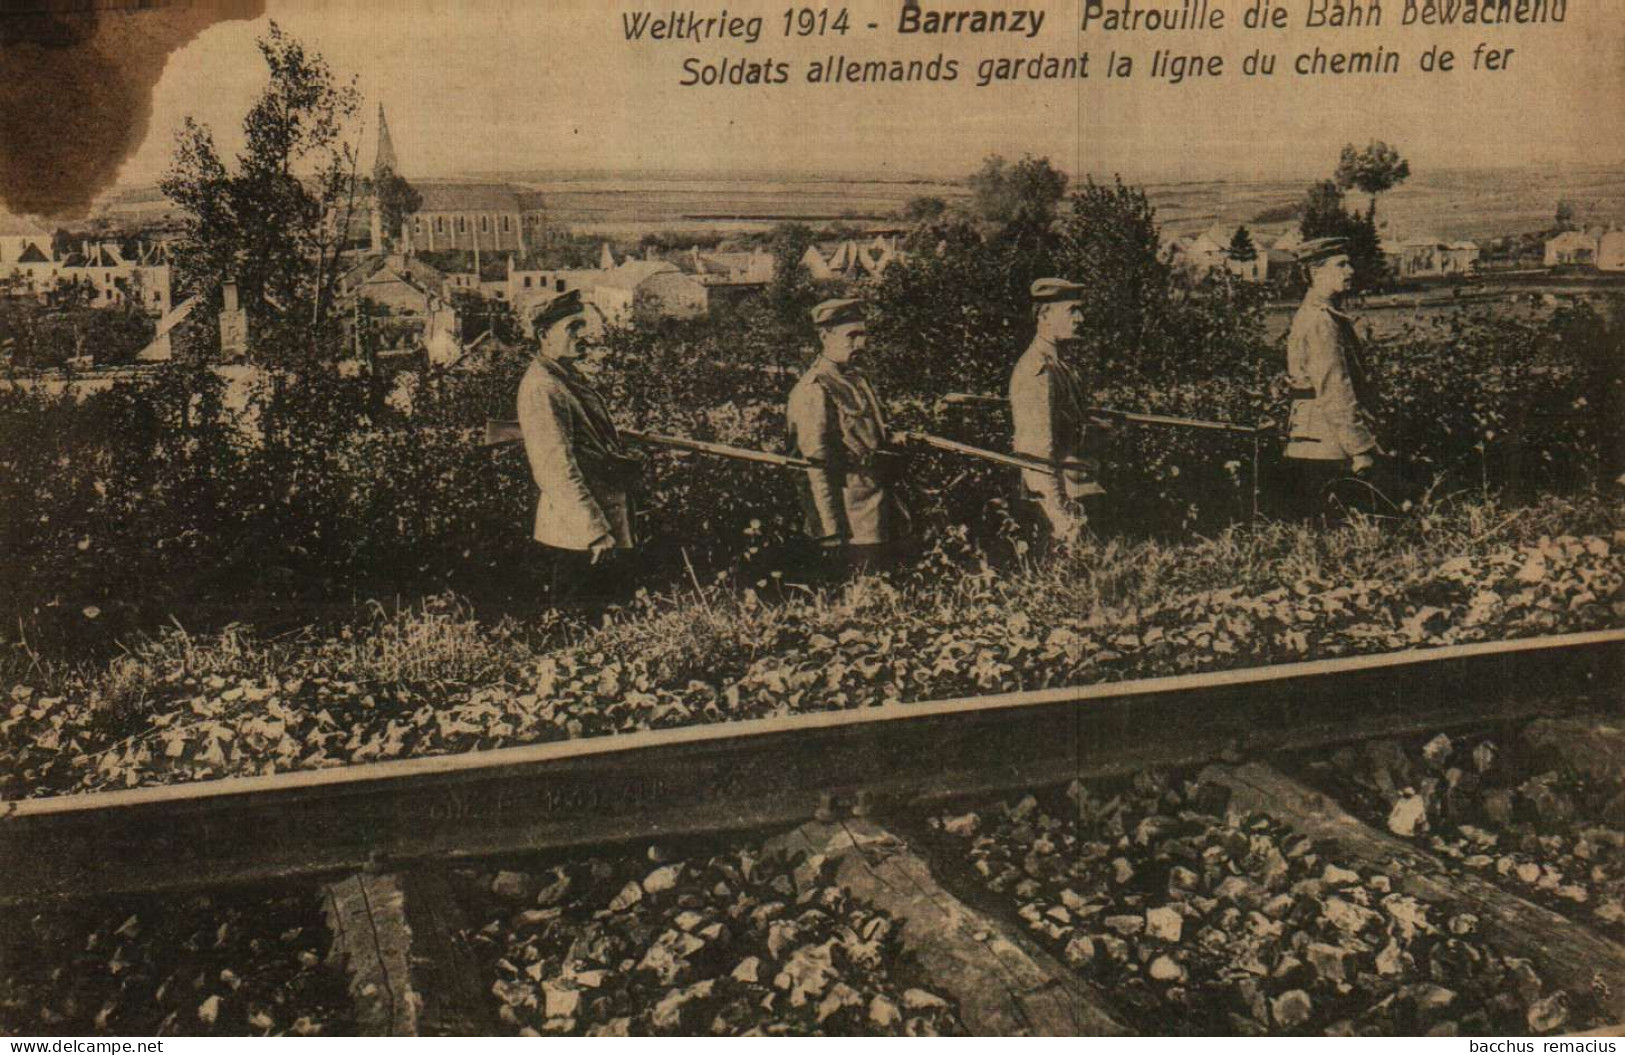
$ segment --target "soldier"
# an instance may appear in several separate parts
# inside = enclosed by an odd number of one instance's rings
[[[1082,501],[1103,494],[1094,462],[1084,457],[1085,400],[1082,382],[1060,356],[1060,344],[1075,340],[1082,320],[1081,297],[1084,286],[1057,278],[1040,278],[1030,288],[1036,319],[1036,336],[1014,367],[1008,389],[1014,428],[1015,453],[1051,462],[1057,472],[1021,470],[1019,519],[1044,523],[1054,540],[1068,545],[1076,541],[1086,523]]]
[[[880,402],[862,367],[867,345],[861,301],[837,298],[820,303],[811,313],[822,343],[821,354],[793,388],[786,408],[791,452],[817,463],[801,481],[806,534],[830,557],[844,554],[852,570],[881,568],[897,560],[899,547],[909,535],[909,518],[889,486],[890,441]]]
[[[628,492],[637,479],[640,461],[625,450],[603,399],[577,368],[585,350],[581,337],[586,323],[579,292],[573,291],[551,301],[533,318],[540,348],[521,381],[517,402],[518,418],[534,480],[540,490],[533,537],[547,548],[552,560],[552,598],[554,605],[571,606],[598,603],[612,591],[616,551],[628,551],[634,545]]]
[[[1293,321],[1287,341],[1287,378],[1292,402],[1286,455],[1297,512],[1311,516],[1319,509],[1327,487],[1341,476],[1367,474],[1381,451],[1365,421],[1363,403],[1367,403],[1367,384],[1352,318],[1333,307],[1338,297],[1348,289],[1353,274],[1346,238],[1323,238],[1304,242],[1296,258],[1309,269],[1310,287]]]

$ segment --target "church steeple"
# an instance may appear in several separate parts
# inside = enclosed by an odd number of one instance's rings
[[[383,105],[380,103],[378,109],[378,130],[377,147],[373,172],[375,180],[386,171],[398,172],[398,161],[389,131]]]

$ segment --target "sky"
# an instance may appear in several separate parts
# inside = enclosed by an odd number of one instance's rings
[[[155,91],[149,134],[119,172],[121,185],[151,184],[167,165],[177,127],[188,113],[212,127],[227,151],[240,145],[237,126],[266,77],[253,43],[270,18],[358,82],[366,98],[363,160],[371,160],[375,104],[384,103],[404,175],[423,177],[515,170],[839,173],[890,176],[963,176],[987,153],[1046,155],[1073,174],[1119,172],[1132,179],[1298,178],[1329,173],[1343,144],[1380,138],[1398,145],[1417,172],[1447,168],[1625,164],[1625,0],[1568,0],[1562,24],[1438,28],[1399,25],[1404,0],[1382,0],[1382,29],[1301,29],[1312,0],[1269,0],[1288,9],[1292,29],[1260,31],[1237,27],[1250,0],[1205,0],[1229,18],[1223,31],[1081,31],[1082,0],[980,0],[989,11],[1031,4],[1047,16],[1039,35],[897,35],[900,0],[852,0],[847,35],[784,39],[784,0],[684,0],[680,3],[488,0],[270,0],[262,20],[217,24],[171,55]],[[815,86],[801,83],[805,66],[833,53],[853,58],[954,59],[961,65],[954,84]],[[622,15],[675,10],[764,17],[759,42],[627,42]],[[974,87],[981,59],[1083,53],[1092,55],[1089,80]],[[1401,54],[1402,71],[1388,76],[1294,76],[1289,67],[1304,52],[1372,49],[1380,45]],[[789,85],[681,87],[684,61],[765,61],[788,63]],[[1148,76],[1153,51],[1224,57],[1225,74],[1176,84]],[[1471,70],[1472,52],[1477,44],[1514,49],[1504,71]],[[1430,45],[1457,52],[1456,72],[1425,74],[1416,65]],[[1256,48],[1279,56],[1274,77],[1243,77],[1238,64]],[[1135,56],[1139,68],[1128,80],[1104,79],[1105,58],[1111,50]],[[1110,6],[1177,8],[1185,0],[1106,0]],[[978,0],[921,1],[924,10],[972,9]]]

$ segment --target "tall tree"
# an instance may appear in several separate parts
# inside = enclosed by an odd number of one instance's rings
[[[1257,248],[1248,229],[1244,225],[1237,228],[1226,250],[1227,255],[1233,260],[1244,263],[1256,260],[1258,256]]]
[[[1325,237],[1344,236],[1347,223],[1343,192],[1334,180],[1324,180],[1311,185],[1306,194],[1301,208],[1300,233],[1305,240]]]
[[[1370,289],[1380,283],[1387,270],[1373,216],[1369,214],[1363,216],[1345,209],[1343,192],[1335,180],[1325,180],[1311,185],[1304,200],[1300,232],[1304,239],[1339,237],[1348,239],[1350,260],[1354,270],[1355,289]]]
[[[972,193],[972,209],[979,219],[1002,227],[1019,222],[1038,227],[1046,226],[1054,219],[1058,204],[1066,196],[1068,177],[1052,166],[1048,158],[1035,158],[1028,154],[1012,165],[999,155],[991,155],[985,160],[981,169],[968,179]]]
[[[1083,306],[1086,323],[1081,341],[1090,349],[1088,359],[1103,371],[1116,367],[1133,376],[1153,366],[1150,360],[1164,351],[1160,340],[1172,286],[1172,268],[1164,258],[1154,210],[1142,188],[1127,186],[1119,179],[1110,185],[1098,184],[1091,178],[1071,199],[1071,209],[1061,222],[1060,243],[1056,253],[1060,273],[1084,285]]]
[[[1576,218],[1577,210],[1573,202],[1568,200],[1560,200],[1557,205],[1554,219],[1556,228],[1559,232],[1573,230],[1577,228]]]
[[[382,235],[386,248],[395,245],[404,221],[422,207],[422,196],[407,180],[390,168],[384,168],[375,174],[372,183],[373,207],[379,210]]]
[[[905,220],[915,223],[933,222],[941,218],[947,210],[946,200],[936,196],[919,196],[911,199],[905,204],[902,215]]]
[[[774,276],[766,291],[768,300],[783,319],[799,321],[804,309],[810,308],[816,295],[813,281],[803,260],[808,249],[815,243],[814,231],[804,223],[785,222],[774,226],[768,237],[768,246],[774,258]]]
[[[1407,179],[1410,174],[1409,164],[1396,149],[1381,141],[1372,141],[1362,150],[1349,143],[1343,148],[1334,178],[1342,190],[1358,189],[1369,196],[1368,216],[1374,224],[1377,197]]]
[[[355,151],[342,137],[360,102],[354,81],[340,82],[320,55],[308,51],[274,22],[258,43],[270,80],[244,119],[245,146],[230,166],[222,158],[210,129],[188,118],[178,138],[176,153],[159,187],[185,212],[185,231],[171,252],[181,295],[199,295],[205,305],[218,310],[223,283],[235,279],[246,307],[255,313],[257,358],[270,361],[327,360],[339,354],[339,322],[332,308],[339,276],[339,258],[354,212],[356,198]]]

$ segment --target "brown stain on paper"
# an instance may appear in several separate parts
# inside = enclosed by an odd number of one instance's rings
[[[96,196],[112,184],[124,160],[142,144],[151,116],[153,91],[171,53],[217,22],[259,17],[265,0],[196,0],[187,3],[158,0],[0,0],[0,209],[66,220],[85,216]]]

